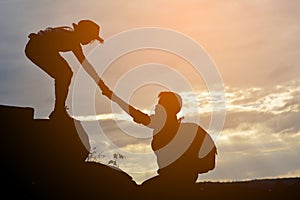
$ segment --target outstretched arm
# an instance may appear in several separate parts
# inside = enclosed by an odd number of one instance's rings
[[[136,123],[140,123],[146,126],[149,124],[150,124],[151,120],[149,116],[146,114],[135,108],[124,101],[116,95],[106,86],[104,82],[100,79],[98,83],[98,85],[101,89],[103,94],[113,101],[117,103],[121,108],[131,116]]]

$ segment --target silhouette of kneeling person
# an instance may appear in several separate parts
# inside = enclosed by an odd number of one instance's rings
[[[198,174],[205,173],[215,168],[215,157],[217,153],[216,147],[212,139],[207,132],[198,125],[194,123],[183,123],[176,116],[181,109],[182,103],[181,97],[177,94],[172,92],[161,92],[158,97],[158,102],[155,108],[155,113],[150,116],[134,108],[133,106],[129,105],[112,92],[104,83],[101,79],[98,84],[101,89],[103,94],[116,103],[133,118],[135,122],[146,126],[153,129],[153,137],[151,146],[157,157],[157,163],[159,168],[157,172],[159,175],[143,183],[143,185],[156,185],[160,184],[167,185],[172,185],[195,184],[198,177]]]
[[[55,80],[55,106],[53,111],[50,115],[50,119],[61,116],[68,116],[66,111],[65,104],[73,72],[67,62],[60,54],[60,52],[65,52],[72,51],[83,67],[95,81],[97,84],[100,79],[91,64],[87,61],[82,49],[82,45],[86,45],[97,39],[101,43],[105,42],[99,35],[100,27],[94,22],[90,20],[81,20],[77,24],[73,23],[71,27],[65,26],[61,27],[49,28],[42,30],[37,33],[32,33],[28,36],[30,39],[26,46],[25,51],[26,56],[35,64]]]

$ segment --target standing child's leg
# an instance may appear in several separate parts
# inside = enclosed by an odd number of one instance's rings
[[[53,118],[57,116],[63,116],[67,115],[65,102],[67,98],[69,89],[69,85],[70,85],[73,73],[67,62],[61,57],[59,56],[60,58],[55,61],[57,61],[56,65],[60,67],[56,69],[55,78],[55,102],[54,111],[51,113],[50,118]]]

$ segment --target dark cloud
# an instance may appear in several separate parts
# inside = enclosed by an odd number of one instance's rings
[[[139,135],[144,135],[144,133],[136,133],[140,130],[133,123],[133,122],[124,121],[106,120],[100,120],[99,123],[101,127],[102,131],[108,139],[109,140],[113,143],[119,147],[124,147],[129,144],[137,144],[142,143],[149,144],[152,138],[145,139],[132,136],[134,135],[132,134]],[[121,123],[123,127],[123,129],[119,127],[117,123]],[[130,132],[125,132],[129,130]]]
[[[284,177],[291,176],[290,171],[299,171],[300,162],[296,155],[291,153],[290,151],[284,151],[271,154],[267,155],[262,154],[258,152],[252,155],[244,155],[242,154],[234,156],[232,153],[224,153],[220,153],[217,158],[217,165],[216,169],[208,174],[200,176],[200,181],[207,180],[242,180],[246,179],[250,180],[255,179],[259,179],[273,177]],[[235,169],[233,174],[232,169]]]
[[[275,133],[298,133],[300,130],[300,125],[299,121],[300,117],[300,112],[288,112],[278,115],[276,115],[269,119],[264,122],[265,123],[267,127],[271,128]]]
[[[264,113],[253,111],[251,112],[231,112],[227,113],[224,128],[224,130],[229,129],[235,129],[241,124],[245,123],[254,125],[257,124],[261,124],[269,128],[274,132],[272,133],[298,133],[300,130],[300,125],[299,121],[300,117],[300,112],[285,112],[280,114]]]

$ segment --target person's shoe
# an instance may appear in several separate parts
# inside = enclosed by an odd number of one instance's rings
[[[56,109],[49,115],[49,119],[53,120],[56,119],[69,119],[71,118],[66,110],[66,108],[61,108],[63,109]]]

